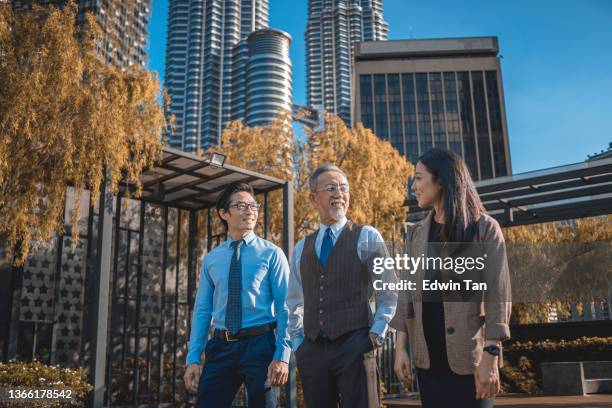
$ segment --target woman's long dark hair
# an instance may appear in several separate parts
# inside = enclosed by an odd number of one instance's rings
[[[428,170],[432,174],[434,183],[439,181],[442,187],[443,205],[445,220],[441,233],[441,238],[448,242],[472,242],[477,233],[477,222],[481,215],[486,212],[478,195],[474,184],[464,160],[454,152],[445,149],[433,148],[421,156],[419,160]]]

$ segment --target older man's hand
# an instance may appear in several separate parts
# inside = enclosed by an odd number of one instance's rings
[[[281,361],[277,360],[273,360],[270,364],[268,368],[268,378],[270,385],[274,387],[283,385],[287,382],[289,369],[288,363]]]

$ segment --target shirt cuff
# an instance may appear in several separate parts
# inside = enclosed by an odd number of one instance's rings
[[[509,325],[505,323],[496,323],[494,324],[485,324],[485,340],[491,339],[504,341],[510,338],[510,334]]]
[[[204,349],[204,347],[193,347],[195,348],[189,350],[187,355],[186,364],[187,365],[195,364],[199,365],[200,363],[200,358],[202,353]]]
[[[304,339],[304,336],[302,335],[298,335],[293,339],[292,344],[293,352],[297,351]]]
[[[382,320],[376,320],[370,329],[370,332],[372,332],[380,336],[385,337],[388,328],[388,324],[386,321]]]
[[[282,347],[277,347],[273,357],[274,360],[282,361],[288,364],[290,360],[291,349],[290,348],[285,346],[280,346]]]

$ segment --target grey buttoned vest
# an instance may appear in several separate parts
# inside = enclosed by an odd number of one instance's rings
[[[305,238],[304,246],[300,261],[300,270],[304,295],[304,314],[303,321],[305,335],[312,340],[316,339],[320,332],[325,336],[331,339],[335,339],[346,333],[356,329],[370,326],[371,320],[371,313],[368,300],[372,297],[373,291],[366,264],[359,259],[358,252],[358,240],[362,227],[347,221],[331,252],[325,267],[322,266],[315,252],[316,231]]]

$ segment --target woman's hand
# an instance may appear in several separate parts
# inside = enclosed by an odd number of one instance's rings
[[[409,384],[412,380],[412,374],[411,367],[408,354],[405,349],[395,349],[394,371],[398,378],[402,383]]]
[[[485,351],[479,365],[475,373],[476,399],[484,399],[491,398],[500,392],[501,388],[500,384],[498,364],[498,357],[492,355]]]

